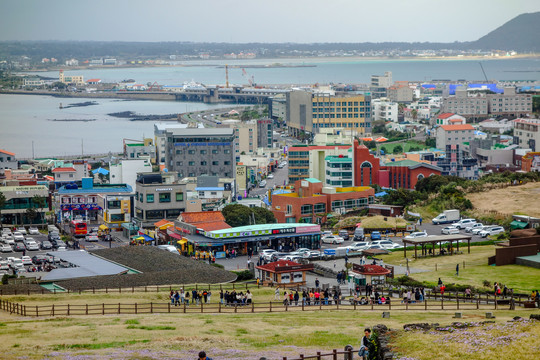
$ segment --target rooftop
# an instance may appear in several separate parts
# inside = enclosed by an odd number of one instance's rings
[[[264,270],[272,272],[287,272],[297,270],[303,270],[307,271],[313,268],[313,264],[305,265],[300,264],[292,261],[286,260],[279,260],[268,264],[257,266],[257,270],[258,269]]]
[[[437,116],[438,119],[445,119],[450,117],[456,114],[452,113],[443,113]]]
[[[225,222],[225,219],[223,215],[220,211],[205,211],[203,212],[185,212],[180,215],[179,220],[183,222],[195,225],[196,224],[221,221],[219,222]]]
[[[474,130],[474,128],[472,125],[468,124],[464,124],[462,125],[441,125],[441,129],[442,128],[446,131],[451,131],[470,130]]]
[[[376,276],[389,274],[391,271],[379,265],[358,265],[354,264],[353,268],[353,272],[366,275],[374,275]]]
[[[251,225],[231,228],[222,230],[212,231],[212,234],[217,234],[235,232],[251,232],[265,230],[288,229],[305,227],[307,228],[319,225],[317,225],[306,223],[281,223],[277,224],[265,224]]]
[[[0,149],[0,153],[3,153],[11,156],[15,156],[15,154],[11,152],[5,151],[7,150]]]
[[[75,171],[77,170],[72,167],[59,167],[52,170],[53,173],[58,172],[77,172]]]

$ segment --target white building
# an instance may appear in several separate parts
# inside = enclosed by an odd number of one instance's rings
[[[435,124],[438,125],[461,125],[466,124],[466,118],[460,115],[453,113],[440,113],[436,118]]]
[[[87,178],[90,176],[89,173],[88,164],[86,160],[73,160],[71,166],[58,167],[52,170],[52,172],[55,178],[55,182],[75,182],[82,181],[83,178]]]
[[[533,153],[540,150],[540,119],[517,119],[512,122],[514,122],[514,143],[519,145],[522,148],[530,148]]]
[[[166,139],[167,141],[166,132],[167,130],[176,129],[184,129],[188,128],[188,124],[170,123],[155,123],[154,126],[155,148],[156,156],[156,164],[165,164],[166,148]],[[200,122],[198,125],[199,128],[205,128]]]
[[[385,121],[398,122],[398,104],[389,100],[385,98],[376,99],[372,100],[372,121]]]
[[[152,173],[152,165],[149,156],[145,158],[133,159],[123,159],[116,163],[109,163],[110,177],[110,184],[117,184],[122,183],[130,185],[132,189],[136,189],[136,181],[138,173]]]
[[[438,127],[436,131],[436,148],[444,150],[447,145],[461,145],[465,142],[471,142],[474,138],[474,127],[468,123],[463,125],[443,125]]]
[[[17,169],[18,167],[18,163],[15,157],[15,154],[7,151],[5,150],[0,149],[0,169]]]

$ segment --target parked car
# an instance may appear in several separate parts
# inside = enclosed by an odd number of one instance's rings
[[[26,229],[24,228],[26,227],[18,227],[17,230],[17,232],[21,233],[22,235],[26,235],[28,234]]]
[[[54,246],[54,241],[58,240],[62,240],[61,239],[58,233],[49,233],[48,238],[49,241],[53,243]]]
[[[266,177],[269,179],[273,179],[274,178],[274,174],[270,174]]]
[[[0,260],[0,270],[9,270],[9,264],[8,260]]]
[[[25,237],[24,236],[21,232],[17,231],[13,233],[13,237],[16,242],[20,241],[24,241]]]
[[[267,183],[266,180],[262,180],[259,184],[259,187],[262,188],[266,187]]]
[[[339,230],[338,235],[338,236],[342,237],[345,241],[348,241],[350,237],[349,238],[349,234],[347,230]]]
[[[174,253],[179,254],[178,250],[179,249],[172,245],[158,245],[157,247],[160,249],[168,251],[172,253]]]
[[[390,240],[378,240],[380,241],[375,241],[370,244],[373,245],[379,245],[383,247],[385,249],[389,249],[387,250],[400,248],[404,247]]]
[[[410,240],[418,238],[426,237],[429,235],[425,232],[414,232],[410,234],[406,236],[405,235],[405,239]]]
[[[5,234],[3,238],[3,242],[10,245],[14,245],[15,243],[15,241],[12,235],[10,234]]]
[[[58,249],[60,247],[66,247],[66,243],[63,241],[59,239],[54,239],[56,240],[51,241],[53,248],[57,248]]]
[[[474,229],[483,227],[483,224],[481,223],[475,223],[471,225],[466,227],[465,230],[465,232],[472,233],[472,229],[473,231]]]
[[[309,253],[310,249],[306,248],[300,248],[296,250],[295,251],[290,253],[290,255],[295,255],[303,257],[307,253]]]
[[[471,218],[467,218],[469,219],[462,219],[453,225],[455,225],[459,230],[467,228],[465,227],[472,226],[475,222],[476,224],[476,220]]]
[[[296,255],[289,255],[291,254],[284,256],[278,259],[280,260],[284,260],[296,262],[300,262],[303,258],[302,256]]]
[[[0,246],[0,251],[3,253],[11,252],[13,251],[12,246],[6,243],[1,243]]]
[[[486,238],[485,237],[494,235],[499,234],[505,232],[505,229],[501,226],[495,226],[488,229],[480,231],[479,234],[482,238]]]
[[[21,252],[26,250],[26,248],[23,242],[17,242],[14,247],[13,250],[16,251]]]
[[[459,229],[453,226],[446,226],[448,227],[444,227],[441,231],[441,233],[447,235],[454,234],[458,234],[460,233]]]
[[[28,251],[39,250],[39,246],[32,238],[28,238],[23,242],[24,244],[24,245]]]
[[[28,231],[29,234],[32,235],[39,235],[40,233],[38,229],[39,228],[34,227],[30,227]]]
[[[51,242],[47,240],[41,242],[40,246],[42,250],[48,250],[53,248],[53,246]]]
[[[306,254],[305,258],[321,258],[321,252],[317,250],[311,250],[310,252]]]
[[[349,250],[350,251],[355,252],[359,252],[368,248],[369,243],[364,241],[362,242],[356,242],[351,245],[348,246]]]
[[[370,233],[370,238],[373,242],[373,240],[381,240],[382,236],[381,238],[381,233],[378,231],[374,231]]]
[[[273,249],[265,249],[260,251],[259,252],[259,256],[263,259],[267,261],[271,261],[272,255],[272,254],[277,253],[277,251]]]
[[[3,227],[2,230],[2,235],[7,234],[12,234],[12,233],[11,229],[7,227]]]
[[[33,264],[38,265],[46,264],[46,263],[50,262],[49,259],[50,257],[46,255],[36,255],[32,257],[32,260]]]
[[[96,235],[90,234],[86,236],[85,240],[88,242],[97,242],[99,241],[99,237]]]
[[[24,268],[24,266],[22,261],[20,258],[10,257],[8,259],[9,265],[12,269],[17,270]]]
[[[386,250],[382,245],[376,244],[370,244],[367,248],[366,250],[377,249]]]
[[[21,260],[24,266],[25,265],[30,265],[34,264],[32,262],[32,258],[29,256],[22,256]]]
[[[474,235],[478,235],[481,231],[486,230],[492,227],[492,225],[483,225],[485,226],[478,227],[472,230],[471,233]]]
[[[340,244],[344,242],[344,239],[341,237],[334,235],[327,235],[322,238],[322,242],[324,243],[333,244]]]

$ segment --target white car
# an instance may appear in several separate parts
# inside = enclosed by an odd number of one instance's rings
[[[340,244],[344,242],[344,239],[341,237],[334,235],[327,235],[322,238],[322,242],[324,243],[333,244]]]
[[[5,234],[12,234],[11,229],[6,227],[5,227],[3,228],[2,229],[2,235]]]
[[[6,260],[0,260],[0,270],[9,270],[9,262]]]
[[[259,257],[260,257],[268,261],[270,261],[273,254],[276,253],[277,253],[277,251],[273,249],[265,249],[260,251],[259,252]]]
[[[444,227],[441,231],[441,233],[447,235],[454,234],[458,234],[460,233],[459,229],[453,226],[446,226],[448,227]]]
[[[474,235],[478,235],[481,231],[489,229],[489,228],[493,226],[485,225],[484,226],[478,227],[472,230],[471,233]]]
[[[10,257],[8,258],[9,266],[13,269],[19,269],[24,268],[24,266],[22,261],[20,258]]]
[[[501,226],[496,226],[489,228],[490,229],[480,231],[479,234],[482,238],[484,238],[488,236],[494,235],[505,232],[504,228]]]
[[[461,229],[465,229],[465,228],[473,225],[477,221],[474,219],[469,218],[467,219],[462,219],[454,224],[455,227],[461,230]]]
[[[175,246],[171,245],[158,245],[157,248],[168,251],[172,253],[174,253],[179,254],[178,250]]]
[[[39,245],[34,241],[33,240],[29,241],[27,240],[32,238],[29,238],[24,241],[24,244],[26,248],[26,250],[30,251],[39,250]]]
[[[15,241],[12,235],[10,234],[5,234],[3,238],[3,242],[10,245],[14,245],[15,243]]]
[[[23,265],[33,265],[33,264],[32,260],[30,256],[22,256],[21,260]]]
[[[23,227],[19,227],[21,228],[17,228],[17,231],[21,233],[23,235],[27,235],[27,232],[25,228]]]
[[[414,232],[409,235],[405,236],[405,239],[410,240],[418,238],[426,237],[429,235],[425,232]]]
[[[0,251],[4,253],[11,252],[13,251],[12,247],[9,244],[5,243],[0,243]]]
[[[356,242],[351,245],[348,246],[348,249],[351,251],[355,252],[359,252],[368,248],[369,244],[368,242]]]
[[[273,179],[274,178],[274,174],[270,174],[266,177],[269,179]]]
[[[29,234],[32,235],[39,235],[40,233],[38,229],[39,228],[34,227],[30,227],[28,231]]]
[[[465,228],[465,232],[472,233],[473,230],[478,228],[482,228],[484,225],[481,223],[475,223]]]
[[[388,250],[393,249],[401,248],[404,247],[400,245],[395,243],[390,240],[377,240],[379,241],[374,241],[370,244],[373,245],[379,245],[383,248]]]
[[[24,241],[25,238],[23,234],[18,231],[17,231],[13,233],[13,237],[16,242],[19,241]]]

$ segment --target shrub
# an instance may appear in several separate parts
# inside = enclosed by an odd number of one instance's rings
[[[237,275],[237,277],[236,281],[239,281],[250,280],[254,278],[253,274],[248,270],[244,270],[242,271],[230,271],[233,273]]]
[[[224,266],[220,264],[214,263],[212,263],[211,266],[213,266],[217,268],[224,269]]]
[[[486,287],[491,287],[491,282],[487,280],[483,280],[483,286]]]

